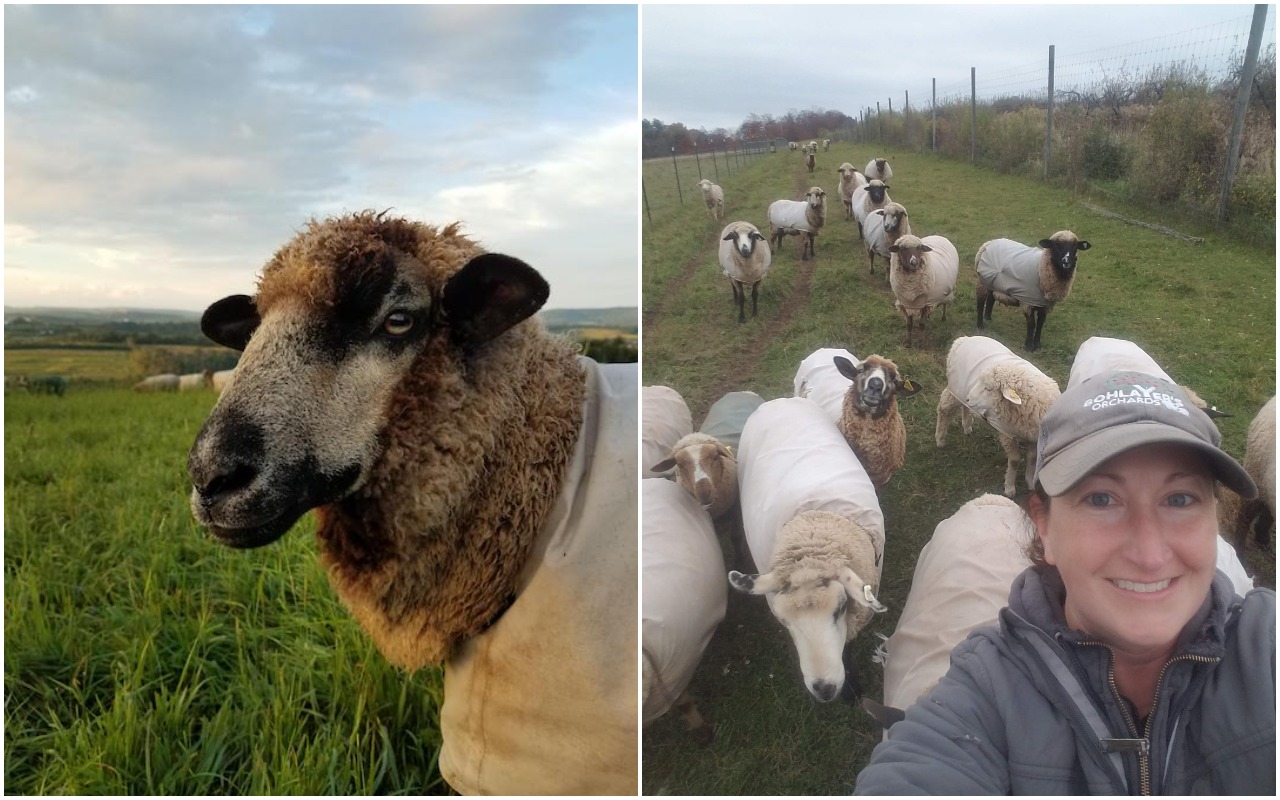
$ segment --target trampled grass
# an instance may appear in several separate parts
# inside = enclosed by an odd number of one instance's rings
[[[407,676],[386,664],[335,597],[316,562],[312,525],[308,517],[276,544],[259,550],[235,551],[213,542],[194,524],[187,504],[186,453],[213,402],[213,394],[136,395],[126,390],[85,389],[60,398],[11,393],[5,402],[5,790],[25,794],[418,794],[447,792],[436,768],[442,676],[432,669]]]
[[[1209,231],[1199,245],[1102,217],[1077,205],[1068,193],[1033,180],[1002,176],[938,158],[839,142],[818,155],[812,176],[793,152],[765,156],[719,181],[727,193],[724,222],[713,223],[698,197],[660,207],[654,201],[670,159],[646,163],[645,184],[655,215],[643,225],[643,383],[671,385],[685,396],[697,426],[715,400],[729,390],[750,389],[768,399],[791,395],[793,373],[802,358],[821,346],[843,346],[862,358],[875,352],[890,358],[925,391],[899,404],[908,433],[907,462],[881,496],[888,537],[880,598],[888,607],[851,645],[863,694],[881,697],[881,669],[870,660],[879,633],[890,634],[906,599],[917,555],[939,522],[975,496],[1002,490],[1004,455],[993,432],[979,423],[967,438],[955,423],[943,450],[934,445],[936,399],[945,381],[945,353],[954,337],[976,334],[973,258],[982,241],[1003,236],[1030,243],[1065,228],[1090,241],[1070,297],[1048,315],[1042,349],[1028,358],[1065,387],[1076,346],[1092,335],[1116,336],[1140,343],[1171,375],[1232,416],[1219,421],[1226,450],[1242,459],[1247,425],[1275,390],[1276,276],[1273,251],[1251,248]],[[717,727],[715,742],[705,750],[694,745],[676,714],[649,725],[643,735],[643,783],[646,794],[774,794],[847,793],[881,735],[865,712],[844,703],[819,705],[804,691],[792,642],[760,598],[730,592],[727,617],[715,636],[689,689]],[[860,170],[876,154],[891,159],[890,196],[907,207],[915,235],[944,234],[956,245],[962,261],[956,302],[943,320],[935,313],[922,349],[905,350],[905,321],[896,313],[881,260],[871,276],[854,222],[844,222],[835,169],[846,159]],[[798,239],[786,239],[761,290],[759,316],[739,326],[730,289],[716,264],[717,235],[724,224],[741,218],[767,231],[766,207],[775,199],[796,199],[814,183],[827,190],[827,223],[817,241],[817,260],[802,264]],[[1021,311],[998,306],[985,332],[1022,354],[1025,325]],[[1250,547],[1247,566],[1263,585],[1275,587],[1275,558]],[[1181,229],[1178,222],[1153,218],[1150,213],[1107,204],[1108,210]]]

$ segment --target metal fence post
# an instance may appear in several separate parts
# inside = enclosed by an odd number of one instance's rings
[[[883,143],[883,119],[881,115],[880,103],[877,101],[876,111],[878,127],[877,135],[879,143]]]
[[[704,178],[701,172],[700,161],[700,157],[697,143],[695,140],[694,145],[695,155],[695,159],[699,176],[700,181]]]
[[[1245,119],[1253,83],[1264,25],[1267,14],[1267,5],[1259,4],[1254,6],[1254,12],[1245,60],[1242,70],[1240,88],[1237,96],[1231,132],[1228,145],[1227,160],[1216,217],[1219,222],[1226,220],[1235,174],[1238,164]]]
[[[720,179],[718,172],[718,166],[713,144],[712,151],[713,163],[713,167],[715,171],[716,177],[716,182],[719,183]]]
[[[936,76],[932,81],[931,114],[932,140],[932,149],[935,153],[937,148],[936,141]]]
[[[903,108],[904,124],[904,146],[910,148],[911,141],[910,132],[909,103],[909,91],[904,90],[904,104]]]
[[[1054,64],[1055,46],[1050,44],[1049,49],[1047,102],[1047,123],[1044,153],[1044,178],[1047,182],[1050,176],[1054,102]]]
[[[976,67],[971,67],[971,163],[976,163]]]
[[[684,204],[680,182],[677,162],[676,157],[676,147],[672,145],[671,150],[672,158],[674,167],[679,198],[682,206]]]
[[[648,219],[650,224],[652,225],[652,221],[650,207],[647,198],[647,192],[645,189],[643,182],[642,183],[642,195],[645,208],[646,215]]]

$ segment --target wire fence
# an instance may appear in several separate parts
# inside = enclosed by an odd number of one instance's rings
[[[713,145],[700,148],[695,142],[693,155],[676,155],[674,146],[669,157],[645,159],[642,183],[642,197],[646,219],[652,224],[652,211],[651,202],[659,208],[671,208],[677,203],[681,206],[691,202],[701,205],[704,201],[698,182],[706,178],[719,185],[722,174],[727,178],[743,170],[751,161],[776,150],[776,143],[766,139],[744,141],[726,141],[717,148]],[[655,184],[653,195],[650,194],[650,183]]]

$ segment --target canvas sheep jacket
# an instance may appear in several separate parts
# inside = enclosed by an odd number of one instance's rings
[[[983,283],[1025,305],[1043,307],[1048,304],[1040,288],[1039,267],[1042,249],[1025,245],[1009,239],[999,239],[988,242],[976,267]]]
[[[668,458],[674,445],[683,437],[693,432],[691,413],[682,397],[675,390],[665,386],[646,386],[642,388],[641,449],[641,478],[668,477],[674,473],[674,467],[662,473],[653,473],[650,468]]]
[[[1015,354],[999,341],[985,336],[959,337],[953,344],[947,358],[947,385],[950,392],[967,408],[1003,434],[1016,439],[1021,437],[1001,418],[998,406],[1001,399],[997,393],[985,390],[980,379],[986,371],[999,364],[1009,364],[1033,374],[1047,381],[1053,380],[1028,361]]]
[[[627,794],[637,794],[638,681],[637,618],[638,530],[637,446],[638,374],[636,364],[601,364],[579,357],[587,379],[581,432],[558,496],[522,574],[515,601],[490,629],[466,641],[445,665],[445,699],[441,712],[442,748],[438,765],[447,782],[461,794]]]
[[[808,206],[807,201],[778,200],[771,204],[768,211],[768,217],[772,227],[798,230],[800,231],[813,232],[813,228],[808,222],[806,210]]]
[[[1124,370],[1133,370],[1159,377],[1171,383],[1176,383],[1145,350],[1130,341],[1113,338],[1095,336],[1090,338],[1079,346],[1073,361],[1067,386],[1068,390],[1091,377]]]
[[[643,505],[642,542],[642,630],[644,659],[652,680],[644,689],[643,721],[647,724],[665,713],[690,683],[704,649],[725,615],[728,589],[725,564],[710,516],[686,490],[673,482],[659,479],[642,480],[641,497]]]
[[[741,434],[747,420],[764,401],[758,394],[748,391],[735,391],[727,394],[714,403],[708,413],[699,431],[715,438],[730,449],[736,455],[739,448]]]
[[[1275,747],[1275,592],[1258,588],[1239,598],[1224,575],[1216,575],[1203,607],[1185,628],[1165,672],[1144,730],[1136,727],[1134,709],[1109,688],[1110,651],[1067,627],[1063,614],[1064,587],[1054,568],[1030,568],[1016,579],[998,625],[979,628],[954,650],[950,669],[934,689],[894,725],[857,778],[856,794],[1148,794],[1275,795],[1276,752]]]
[[[921,238],[921,243],[932,248],[932,252],[926,254],[926,258],[933,275],[933,282],[927,291],[912,295],[909,289],[911,281],[904,281],[901,272],[891,272],[891,286],[898,305],[905,308],[916,309],[954,301],[955,289],[957,284],[959,260],[957,251],[952,243],[943,236],[926,236]]]
[[[808,398],[820,406],[832,422],[838,422],[842,415],[844,399],[852,381],[840,373],[834,363],[834,356],[844,356],[856,367],[862,362],[849,351],[838,348],[821,348],[808,356],[802,361],[793,379],[794,396]]]

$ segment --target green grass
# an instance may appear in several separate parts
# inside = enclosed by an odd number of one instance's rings
[[[1200,246],[1096,215],[1076,205],[1069,193],[1034,180],[998,175],[932,156],[836,142],[810,175],[795,152],[768,154],[722,180],[727,205],[724,223],[714,223],[700,202],[655,204],[671,161],[645,163],[645,184],[655,217],[643,225],[643,383],[671,385],[685,397],[697,426],[712,403],[727,391],[749,388],[767,399],[791,395],[793,374],[802,357],[822,346],[845,347],[857,355],[883,354],[926,391],[899,404],[908,433],[907,462],[881,496],[888,537],[880,598],[888,607],[852,645],[863,693],[880,698],[881,671],[870,659],[877,633],[890,634],[906,599],[917,555],[939,522],[975,496],[1002,489],[1004,457],[993,431],[980,425],[966,438],[954,422],[945,450],[933,445],[936,399],[945,381],[945,354],[954,337],[976,334],[973,258],[985,240],[1005,236],[1030,243],[1066,228],[1095,245],[1081,256],[1072,295],[1048,315],[1042,349],[1028,358],[1065,387],[1076,346],[1093,334],[1131,339],[1145,348],[1169,373],[1233,416],[1219,421],[1226,450],[1242,459],[1247,425],[1275,390],[1276,280],[1274,255],[1210,232]],[[730,592],[728,612],[689,688],[717,729],[715,742],[705,750],[695,746],[675,714],[647,726],[643,738],[643,777],[646,794],[847,794],[880,735],[865,712],[843,703],[819,705],[804,690],[791,641],[761,599]],[[907,207],[914,234],[944,234],[956,245],[962,262],[956,301],[944,320],[933,316],[923,349],[905,350],[905,322],[894,308],[881,261],[872,277],[853,222],[844,222],[835,169],[846,159],[860,170],[876,154],[891,159],[890,196]],[[739,326],[730,289],[716,263],[717,235],[723,224],[741,218],[767,231],[766,207],[776,198],[796,199],[814,183],[827,190],[827,223],[817,241],[817,261],[801,265],[798,239],[786,239],[761,289],[759,316]],[[1021,355],[1026,326],[1020,310],[997,306],[986,331]],[[1263,585],[1275,587],[1275,558],[1251,548],[1247,566]],[[1173,222],[1104,202],[1109,210],[1178,228]]]
[[[418,794],[447,792],[437,770],[442,674],[432,669],[408,676],[387,665],[338,601],[317,564],[310,517],[272,547],[240,552],[215,544],[194,523],[187,505],[186,453],[213,402],[212,394],[136,395],[126,390],[86,389],[60,398],[12,393],[5,402],[5,680],[4,783],[6,792],[26,794]]]

